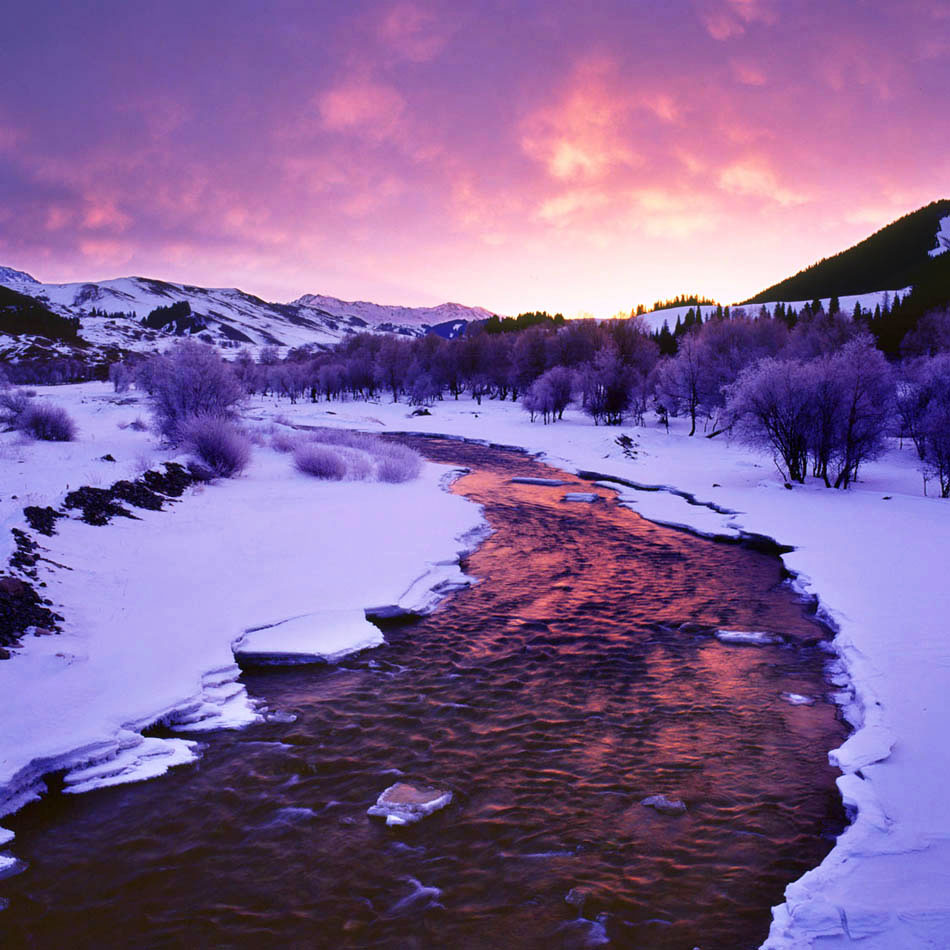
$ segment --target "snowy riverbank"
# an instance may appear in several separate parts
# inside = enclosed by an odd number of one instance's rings
[[[437,403],[429,417],[410,417],[406,405],[353,403],[301,404],[287,414],[295,422],[358,427],[372,431],[403,430],[451,434],[524,447],[567,469],[591,471],[645,485],[674,487],[704,505],[672,492],[622,489],[621,499],[649,519],[713,535],[763,534],[795,548],[783,558],[802,592],[819,597],[824,615],[839,631],[835,641],[840,657],[838,700],[856,732],[831,756],[843,771],[838,787],[856,817],[822,865],[788,887],[784,904],[774,909],[768,950],[859,945],[876,950],[945,946],[950,924],[950,810],[946,809],[950,751],[945,743],[946,695],[950,694],[950,639],[947,635],[950,595],[941,575],[950,553],[950,502],[922,497],[922,483],[911,449],[897,450],[862,471],[862,481],[846,494],[810,484],[786,490],[770,459],[720,439],[688,438],[676,424],[671,434],[658,426],[599,428],[573,409],[557,425],[532,424],[518,405],[464,400]],[[635,441],[629,457],[615,440],[623,432]]]
[[[481,521],[478,507],[442,489],[452,469],[427,463],[419,480],[403,484],[321,482],[295,472],[290,457],[259,447],[249,468],[240,478],[190,490],[181,502],[160,513],[135,509],[137,520],[119,518],[102,528],[63,518],[52,538],[40,538],[45,556],[63,567],[40,562],[44,593],[66,618],[61,636],[28,636],[12,659],[0,662],[0,689],[5,701],[0,723],[0,815],[10,813],[43,790],[42,775],[67,769],[66,782],[72,792],[157,775],[196,756],[196,746],[185,739],[142,739],[141,730],[160,719],[185,732],[243,724],[258,716],[239,681],[232,646],[249,629],[276,626],[249,636],[262,653],[279,653],[288,649],[335,656],[383,641],[379,630],[362,618],[363,608],[402,602],[418,606],[432,585],[458,580],[458,554],[476,543]],[[8,433],[0,458],[3,492],[0,511],[7,535],[25,504],[59,504],[68,484],[106,484],[141,470],[138,459],[150,444],[147,436],[117,427],[137,415],[135,407],[122,407],[103,385],[43,391],[39,396],[66,405],[80,426],[80,441],[64,444],[16,443]],[[14,867],[14,857],[0,855],[0,871]],[[107,453],[117,462],[99,461]]]

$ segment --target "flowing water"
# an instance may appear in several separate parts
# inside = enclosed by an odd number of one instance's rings
[[[761,944],[785,885],[822,860],[844,820],[826,755],[846,734],[825,694],[823,632],[793,598],[776,558],[652,525],[617,504],[613,495],[513,452],[427,439],[419,444],[430,457],[471,467],[452,489],[482,504],[495,533],[467,560],[467,571],[483,580],[427,619],[387,629],[387,644],[336,665],[244,673],[249,693],[274,710],[297,718],[207,735],[201,761],[153,781],[72,797],[55,791],[10,820],[27,871],[1,882],[0,945],[11,946],[510,948],[617,947],[737,950]],[[391,829],[365,812],[383,789],[399,780],[451,789],[454,803],[416,825]],[[771,631],[787,637],[786,644],[758,647],[722,644],[711,635],[718,628]],[[670,817],[639,803],[654,793],[685,801],[687,813]],[[512,476],[563,477],[565,488],[510,483]],[[597,492],[595,504],[563,501],[570,490]],[[815,696],[815,705],[790,705],[782,693]]]

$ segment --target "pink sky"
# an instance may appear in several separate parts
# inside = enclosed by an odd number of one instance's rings
[[[44,0],[4,12],[5,51],[0,64],[0,262],[51,282],[138,274],[210,286],[235,286],[271,299],[286,300],[307,292],[415,306],[453,300],[509,313],[532,309],[605,315],[691,290],[733,302],[846,247],[900,215],[950,193],[950,5],[944,0],[818,2],[814,0],[617,0],[459,3],[418,0],[328,2],[171,0],[146,5],[119,0],[72,4]]]

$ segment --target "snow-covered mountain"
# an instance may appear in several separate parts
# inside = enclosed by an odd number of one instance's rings
[[[430,308],[383,306],[365,302],[352,303],[319,295],[306,295],[290,303],[272,303],[234,288],[205,288],[140,277],[128,277],[96,282],[43,284],[24,272],[0,266],[0,285],[35,299],[56,315],[80,319],[80,346],[66,342],[48,343],[23,335],[4,334],[0,318],[0,358],[13,359],[23,355],[76,355],[79,348],[87,360],[92,352],[103,355],[111,349],[145,351],[164,348],[176,336],[191,335],[225,348],[329,346],[356,332],[368,332],[420,336],[432,328],[448,323],[464,326],[468,321],[487,319],[490,311],[453,304]],[[160,307],[177,306],[177,312],[152,318],[148,327],[142,321]]]
[[[408,307],[389,305],[382,305],[364,301],[346,301],[324,295],[306,294],[294,300],[292,304],[314,308],[339,317],[355,316],[372,325],[389,324],[404,326],[430,327],[448,322],[485,320],[494,315],[491,311],[478,307],[469,307],[456,303],[446,303],[433,307]]]

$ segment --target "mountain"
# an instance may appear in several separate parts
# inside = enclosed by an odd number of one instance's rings
[[[433,307],[408,307],[376,304],[364,301],[346,301],[322,295],[308,294],[295,299],[292,304],[315,308],[340,317],[355,316],[372,325],[383,325],[388,324],[429,328],[444,323],[480,321],[495,315],[491,312],[481,307],[469,307],[455,303],[446,303]]]
[[[269,302],[235,288],[211,289],[141,277],[130,277],[86,283],[44,284],[24,272],[0,266],[0,359],[9,361],[33,358],[70,357],[99,362],[114,358],[117,351],[149,351],[166,347],[175,337],[193,336],[227,349],[268,346],[325,348],[359,332],[420,336],[433,328],[441,335],[458,334],[470,320],[486,319],[489,311],[452,304],[429,308],[412,308],[343,301],[318,295],[307,295],[288,304]]]
[[[744,303],[751,304],[798,301],[835,296],[842,297],[886,290],[893,291],[917,285],[939,282],[946,269],[947,253],[950,248],[950,199],[941,199],[904,216],[847,250],[814,264],[795,275],[762,291]],[[950,287],[947,287],[946,299],[950,298]]]

